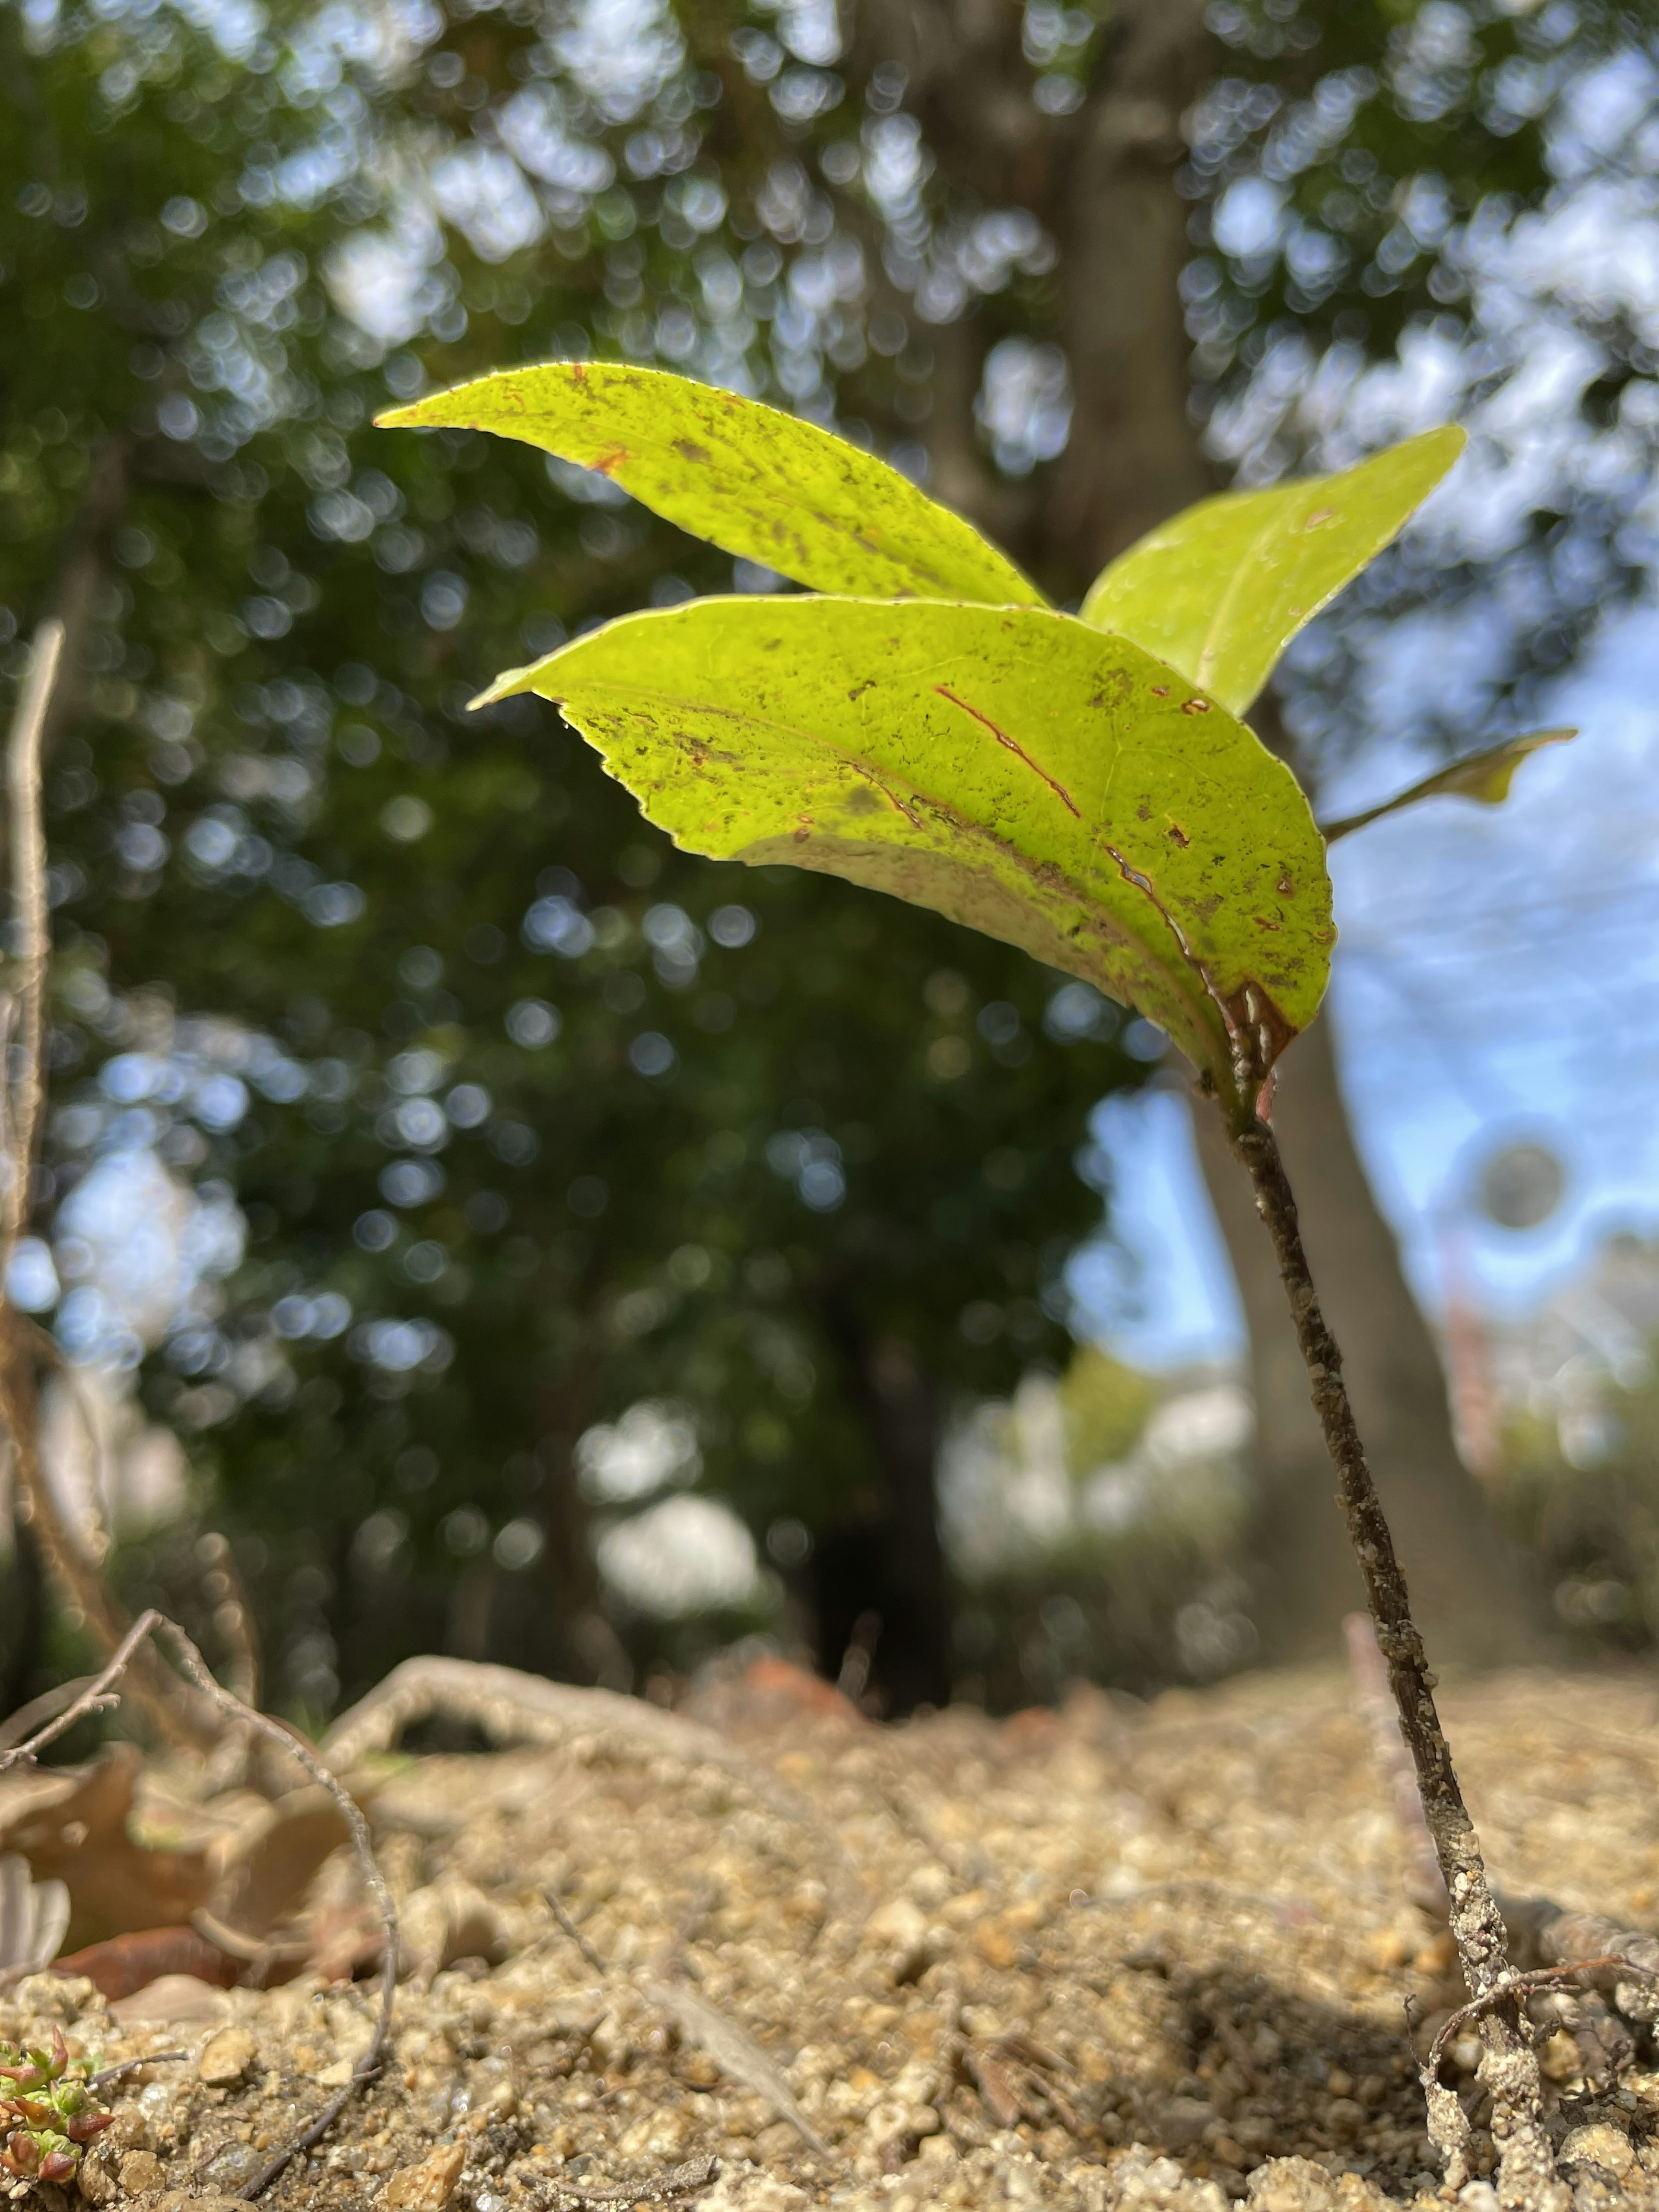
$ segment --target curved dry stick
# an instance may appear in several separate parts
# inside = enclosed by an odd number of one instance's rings
[[[89,2076],[86,2085],[90,2090],[101,2088],[145,2066],[187,2060],[191,2055],[188,2050],[180,2049],[152,2053],[119,2062]]]
[[[1659,1971],[1643,1967],[1614,1953],[1603,1956],[1517,1974],[1468,2002],[1449,2016],[1437,2033],[1419,2071],[1425,2085],[1437,2083],[1438,2069],[1449,2044],[1462,2026],[1480,2016],[1491,2007],[1516,1995],[1551,1986],[1591,1973],[1617,1972],[1633,1973],[1648,1980],[1659,1981]]]
[[[293,2160],[320,2140],[354,2095],[377,2074],[391,2028],[398,1961],[398,1924],[395,1904],[375,1858],[367,1822],[358,1806],[335,1773],[297,1734],[282,1723],[250,1707],[216,1681],[191,1639],[179,1626],[153,1608],[138,1617],[105,1668],[83,1688],[70,1706],[0,1759],[0,1770],[34,1755],[88,1712],[118,1703],[113,1686],[146,1640],[153,1637],[167,1645],[186,1678],[223,1715],[240,1728],[258,1733],[301,1766],[330,1797],[345,1823],[356,1858],[380,1916],[383,1938],[379,2006],[372,2037],[349,2081],[326,2104],[314,2119],[237,2193],[244,2202],[257,2198]]]
[[[367,1756],[390,1749],[405,1729],[438,1710],[475,1723],[494,1737],[544,1742],[592,1735],[691,1764],[717,1766],[745,1784],[772,1813],[811,1836],[819,1847],[831,1880],[832,1906],[842,1918],[860,1923],[868,1911],[851,1856],[807,1801],[768,1771],[763,1764],[709,1728],[639,1699],[601,1688],[558,1683],[501,1665],[427,1655],[405,1661],[336,1722],[323,1740],[321,1753],[337,1770],[348,1769]]]
[[[113,1709],[121,1700],[114,1686],[140,1647],[163,1618],[152,1609],[141,1616],[131,1627],[99,1675],[82,1679],[76,1695],[26,1740],[0,1753],[0,1774],[24,1760],[33,1760],[40,1753],[88,1715]]]
[[[380,2071],[380,2061],[390,2033],[398,1966],[398,1923],[396,1906],[374,1853],[369,1831],[362,1810],[335,1773],[295,1731],[248,1705],[216,1682],[191,1638],[177,1625],[157,1613],[146,1616],[173,1651],[185,1674],[230,1720],[258,1732],[293,1759],[327,1792],[346,1824],[359,1865],[380,1915],[383,1940],[379,2008],[370,2040],[348,2081],[306,2128],[237,2193],[245,2201],[252,2201],[298,2157],[319,2140],[356,2093]]]
[[[551,2194],[582,2203],[624,2205],[655,2203],[692,2193],[712,2184],[718,2170],[718,2160],[711,2155],[702,2155],[641,2181],[623,2184],[591,2185],[549,2179],[532,2184]]]

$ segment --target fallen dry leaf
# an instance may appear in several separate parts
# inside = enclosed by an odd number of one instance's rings
[[[51,1971],[64,1978],[86,1977],[106,1997],[113,2001],[127,1998],[165,1976],[187,1976],[222,1989],[236,1984],[243,1966],[190,1926],[146,1929],[118,1936],[55,1960]]]
[[[135,1746],[118,1742],[87,1765],[50,1772],[21,1772],[0,1778],[0,1844],[26,1858],[37,1881],[61,1880],[68,1888],[71,1908],[67,1939],[77,1948],[131,1930],[178,1926],[207,1900],[213,1878],[206,1852],[146,1848],[134,1839],[129,1826],[142,1759]]]
[[[33,1881],[27,1860],[16,1851],[0,1855],[0,1976],[9,1977],[41,1970],[57,1955],[68,1925],[71,1909],[67,1886],[59,1880]]]

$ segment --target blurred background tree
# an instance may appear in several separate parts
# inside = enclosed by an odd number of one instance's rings
[[[413,1649],[441,1647],[619,1684],[779,1620],[899,1708],[945,1697],[962,1665],[933,1480],[948,1407],[1068,1356],[1066,1260],[1101,1220],[1089,1107],[1156,1065],[1158,1036],[1014,954],[835,884],[678,856],[547,712],[464,704],[492,672],[626,607],[779,580],[690,543],[592,477],[481,439],[374,433],[377,406],[508,362],[589,352],[660,362],[788,404],[875,447],[988,526],[1063,600],[1144,528],[1221,481],[1351,453],[1525,379],[1523,318],[1496,330],[1486,271],[1577,146],[1582,169],[1652,173],[1649,93],[1586,130],[1583,88],[1633,64],[1644,27],[1561,8],[1176,5],[690,5],[653,0],[66,5],[7,0],[0,140],[0,597],[13,676],[33,623],[63,613],[74,668],[51,735],[49,799],[58,965],[52,1146],[20,1288],[78,1362],[137,1376],[145,1407],[187,1443],[198,1516],[123,1552],[128,1583],[179,1601],[201,1516],[230,1530],[289,1705],[324,1709]],[[1387,733],[1470,748],[1520,717],[1606,603],[1645,574],[1637,504],[1656,359],[1626,317],[1553,305],[1596,349],[1554,410],[1584,428],[1474,535],[1421,533],[1303,653],[1267,732],[1315,783],[1370,735],[1356,683],[1390,622],[1449,598],[1492,639],[1482,715]],[[1427,1619],[1488,1656],[1525,1641],[1529,1600],[1454,1448],[1439,1364],[1353,1151],[1323,1024],[1287,1070],[1285,1133]],[[1255,1610],[1273,1650],[1294,1619],[1317,1641],[1352,1600],[1336,1520],[1256,1245],[1216,1182],[1253,1334],[1259,1515]],[[694,1560],[678,1626],[629,1604],[629,1575]],[[767,1566],[733,1549],[715,1500],[741,1515]],[[1158,1632],[1140,1626],[1134,1673],[1157,1675]],[[12,1691],[40,1662],[27,1633],[14,1644]],[[1583,464],[1617,434],[1621,468]]]

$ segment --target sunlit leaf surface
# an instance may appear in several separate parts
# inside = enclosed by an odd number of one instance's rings
[[[924,596],[997,604],[1042,605],[1041,593],[963,519],[933,501],[896,469],[844,439],[777,409],[666,372],[599,362],[556,362],[498,373],[380,416],[382,427],[465,426],[519,439],[599,472],[675,525],[818,591],[887,597]]]
[[[1242,724],[1134,644],[1048,611],[823,599],[718,599],[620,620],[499,681],[489,697],[532,690],[558,702],[653,819],[690,850],[757,864],[782,860],[845,876],[1002,938],[1139,1007],[1224,1083],[1231,1081],[1232,1026],[1261,1036],[1264,1062],[1314,1015],[1327,979],[1334,929],[1322,842],[1296,780]]]
[[[1224,494],[1185,510],[1142,538],[1107,568],[1091,589],[1081,611],[1085,622],[1131,637],[1179,670],[1236,714],[1249,708],[1290,640],[1389,544],[1455,462],[1466,442],[1463,430],[1452,425],[1423,434],[1340,474],[1304,479],[1261,491]]]

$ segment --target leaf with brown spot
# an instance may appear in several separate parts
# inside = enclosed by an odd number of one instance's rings
[[[889,464],[817,425],[738,394],[670,373],[615,363],[555,362],[504,371],[391,410],[376,419],[383,428],[466,427],[516,438],[603,474],[657,514],[723,549],[819,591],[940,598],[992,604],[1042,605],[1042,595],[1010,561],[963,519],[933,501]]]
[[[836,599],[745,597],[705,600],[622,619],[497,682],[485,698],[533,690],[557,702],[658,823],[689,850],[758,865],[787,859],[935,908],[1139,1006],[1231,1091],[1241,1035],[1259,1079],[1278,1049],[1314,1016],[1325,986],[1334,933],[1322,843],[1298,785],[1246,727],[1217,705],[1194,717],[1160,683],[1166,671],[1139,647],[1048,610]],[[1177,810],[1188,844],[1166,834]]]

